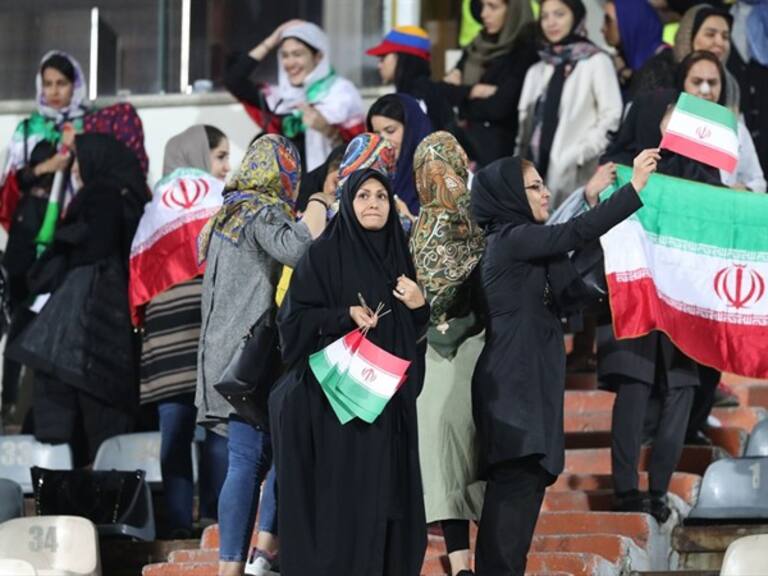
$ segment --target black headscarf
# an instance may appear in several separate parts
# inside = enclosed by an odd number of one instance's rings
[[[144,205],[148,200],[146,180],[140,164],[134,153],[110,135],[97,133],[89,133],[76,136],[75,147],[83,188],[77,193],[68,210],[66,219],[75,219],[81,217],[87,219],[92,227],[103,228],[102,232],[108,233],[106,225],[101,226],[97,220],[87,215],[96,208],[111,212],[116,210],[116,217],[119,221],[119,253],[126,263],[135,231],[142,214]],[[118,230],[113,230],[110,235],[118,234]]]
[[[541,130],[538,149],[538,160],[537,165],[542,176],[546,177],[550,158],[551,149],[559,122],[559,111],[562,93],[567,76],[580,59],[587,58],[600,50],[585,37],[579,34],[580,27],[586,15],[586,9],[580,0],[562,0],[569,8],[573,14],[573,24],[567,36],[555,44],[548,42],[545,38],[541,26],[539,29],[544,48],[540,53],[541,59],[554,65],[554,72],[547,86],[544,98],[541,120]]]
[[[348,307],[359,305],[358,292],[362,295],[369,306],[374,309],[380,303],[393,312],[381,319],[377,327],[367,335],[370,340],[395,355],[413,361],[417,358],[417,334],[411,311],[392,295],[398,277],[403,274],[412,279],[417,278],[405,235],[396,213],[393,194],[388,179],[375,170],[367,169],[352,173],[343,186],[339,212],[322,235],[310,247],[295,269],[285,303],[280,312],[279,320],[284,359],[290,365],[317,350],[318,344],[318,334],[322,334],[320,309],[338,309],[341,315],[348,315]],[[387,222],[382,230],[375,232],[365,230],[358,221],[353,208],[354,197],[361,185],[370,178],[380,181],[386,188],[391,203]],[[415,366],[415,373],[409,369],[409,380],[415,384],[409,390],[407,385],[402,388],[415,399],[421,388],[419,368]]]
[[[347,145],[339,145],[332,150],[325,162],[313,170],[307,173],[302,179],[295,207],[298,213],[303,213],[306,209],[309,198],[312,194],[323,191],[324,184],[331,167],[334,163],[339,167]]]
[[[631,166],[634,158],[644,149],[658,146],[661,139],[660,124],[668,107],[676,102],[679,94],[678,90],[657,90],[640,94],[634,99],[624,120],[618,132],[600,159],[600,164],[614,162]]]
[[[488,235],[495,233],[508,226],[516,227],[522,225],[544,225],[536,221],[526,195],[521,159],[517,157],[507,157],[495,161],[477,172],[472,184],[471,207],[475,219]],[[572,311],[570,307],[583,301],[585,296],[585,286],[568,259],[566,254],[547,259],[547,278],[556,304],[560,311],[564,313]]]

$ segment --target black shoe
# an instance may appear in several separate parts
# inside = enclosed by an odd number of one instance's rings
[[[620,493],[616,493],[616,503],[614,507],[615,510],[621,512],[637,512],[650,513],[650,510],[647,497],[637,490],[631,490],[631,491]]]
[[[651,493],[649,503],[649,512],[656,520],[660,525],[664,524],[669,518],[671,514],[671,509],[668,504],[668,500],[666,494],[661,494]]]
[[[462,571],[458,572],[456,576],[475,576],[474,572],[473,572],[469,570],[460,570]]]

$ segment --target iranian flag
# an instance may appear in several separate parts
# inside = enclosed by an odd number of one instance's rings
[[[660,146],[711,166],[730,172],[735,170],[738,160],[738,148],[737,121],[733,113],[725,107],[682,92],[671,116]]]
[[[132,320],[135,326],[141,325],[143,308],[152,298],[171,287],[200,275],[204,272],[204,266],[197,263],[197,238],[202,228],[222,205],[224,183],[204,171],[196,169],[178,169],[158,182],[153,191],[152,201],[146,206],[133,240],[130,258],[129,300]]]
[[[619,338],[634,338],[656,330],[666,333],[683,352],[700,363],[725,371],[756,378],[768,378],[768,196],[716,187],[654,173],[641,194],[644,207],[601,237],[615,334]],[[619,165],[614,190],[630,181],[632,169]]]
[[[324,349],[312,355],[309,361],[310,368],[320,384],[340,422],[344,425],[356,417],[370,424],[378,417],[405,380],[410,362],[402,359],[377,346],[369,340],[359,331],[355,330],[336,341]]]

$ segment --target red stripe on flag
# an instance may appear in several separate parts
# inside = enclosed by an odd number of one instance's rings
[[[613,322],[614,334],[620,339],[636,338],[655,330],[666,333],[683,352],[698,362],[730,373],[763,379],[768,378],[768,356],[764,353],[768,346],[768,327],[757,325],[745,325],[724,322],[706,318],[678,310],[660,298],[652,279],[647,277],[629,282],[618,282],[614,274],[607,276]]]
[[[410,364],[410,361],[404,360],[382,349],[366,339],[363,339],[357,351],[357,355],[364,358],[366,362],[375,366],[381,370],[390,374],[398,377],[405,373]]]
[[[141,325],[143,313],[142,309],[152,298],[171,287],[203,274],[204,266],[197,266],[197,237],[208,219],[206,218],[189,222],[162,237],[150,247],[131,258],[130,265],[129,302],[132,320],[135,326]]]
[[[706,164],[729,172],[733,172],[737,166],[738,159],[720,150],[696,141],[685,136],[673,133],[668,130],[660,143],[660,147],[667,149]]]

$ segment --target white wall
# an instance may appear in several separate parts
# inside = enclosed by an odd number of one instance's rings
[[[142,120],[145,137],[145,146],[149,159],[149,184],[153,185],[161,176],[163,153],[166,142],[173,136],[194,124],[210,124],[222,130],[229,137],[231,148],[231,164],[234,170],[239,164],[249,142],[258,132],[258,128],[239,103],[226,93],[215,93],[198,95],[133,96],[129,101],[135,106]],[[14,102],[0,102],[0,143],[4,167],[7,145],[18,123],[34,110],[32,101]],[[391,90],[375,88],[362,91],[366,107],[381,94]],[[98,108],[111,104],[114,100],[97,101]]]

